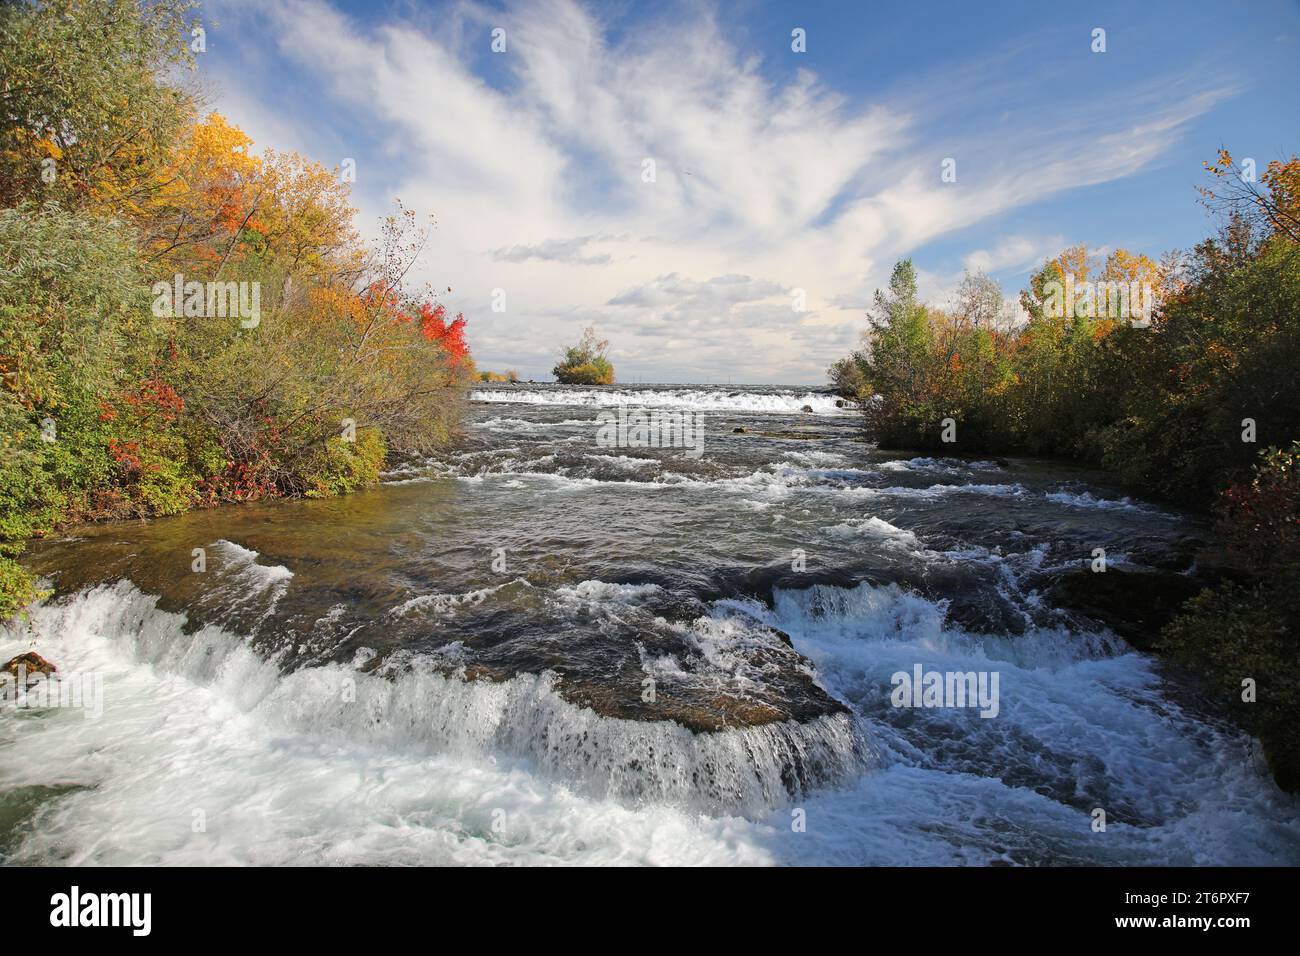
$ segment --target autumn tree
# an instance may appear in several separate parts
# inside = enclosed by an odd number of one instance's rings
[[[247,134],[215,112],[195,121],[194,100],[176,81],[188,58],[192,6],[184,0],[52,0],[40,3],[0,2],[0,317],[0,618],[34,595],[35,579],[14,559],[27,539],[67,522],[174,513],[197,505],[289,494],[336,495],[376,481],[389,452],[419,454],[448,441],[456,432],[466,384],[476,375],[465,336],[466,322],[409,279],[426,238],[406,212],[390,219],[378,248],[368,251],[356,235],[348,185],[336,171],[292,153],[256,149]],[[220,311],[156,309],[149,290],[179,272],[189,281],[235,283],[258,290],[260,307],[252,322]]]
[[[1236,214],[1272,233],[1281,234],[1294,243],[1300,243],[1300,158],[1270,161],[1262,175],[1257,178],[1249,170],[1240,168],[1227,148],[1221,148],[1216,159],[1204,165],[1216,179],[1215,183],[1201,189],[1202,200],[1211,208]]]
[[[182,147],[177,150],[162,174],[165,184],[134,217],[141,232],[141,244],[146,257],[164,270],[172,268],[182,271],[212,270],[225,257],[252,215],[255,184],[260,172],[260,161],[252,152],[253,141],[245,133],[214,112],[189,127]]]
[[[245,236],[249,249],[297,275],[320,281],[354,277],[361,268],[363,253],[353,222],[355,212],[350,201],[350,189],[337,170],[330,170],[295,153],[267,150],[254,175]]]
[[[350,188],[337,173],[294,153],[269,150],[259,156],[250,137],[215,111],[190,127],[163,175],[166,183],[136,215],[147,255],[164,272],[172,269],[215,275],[226,273],[231,265],[251,257],[284,273],[315,281],[351,281],[360,271],[365,256],[353,224]]]

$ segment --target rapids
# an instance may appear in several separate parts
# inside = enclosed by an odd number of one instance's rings
[[[633,386],[595,389],[503,384],[475,390],[464,442],[440,456],[396,465],[379,488],[341,499],[262,503],[85,530],[35,546],[27,559],[57,594],[0,635],[0,660],[33,649],[66,671],[103,677],[102,717],[71,708],[0,709],[0,860],[7,863],[1226,864],[1300,863],[1298,804],[1271,784],[1254,743],[1212,715],[1160,662],[1079,613],[1053,605],[1050,585],[1104,548],[1113,569],[1187,569],[1206,528],[1196,519],[1129,496],[1099,475],[1058,463],[922,457],[885,453],[859,440],[857,416],[823,392],[795,387]],[[617,405],[698,411],[706,424],[701,458],[680,449],[597,447],[598,412]],[[893,707],[891,675],[914,671],[997,673],[996,717],[968,707]]]

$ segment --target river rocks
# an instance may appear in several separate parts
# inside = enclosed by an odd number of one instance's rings
[[[715,733],[742,728],[762,726],[790,721],[805,722],[850,711],[843,704],[826,694],[810,677],[793,682],[781,692],[771,693],[765,687],[762,694],[665,685],[652,702],[645,702],[644,674],[640,674],[637,683],[638,694],[623,693],[603,682],[562,679],[557,688],[564,698],[603,717],[628,720],[672,721],[695,733]],[[475,679],[468,671],[465,679]]]
[[[1200,592],[1204,583],[1188,576],[1157,571],[1127,571],[1112,567],[1103,572],[1081,570],[1064,575],[1048,591],[1049,600],[1058,607],[1077,612],[1107,627],[1140,649],[1149,649],[1162,628],[1178,614],[1184,602]]]
[[[1139,537],[1135,539],[1131,547],[1124,549],[1130,563],[1165,572],[1187,573],[1195,569],[1199,572],[1217,577],[1221,573],[1212,560],[1202,561],[1201,554],[1208,554],[1203,543],[1191,538],[1175,542],[1170,542],[1156,537],[1144,539]]]
[[[57,667],[34,652],[28,652],[14,657],[5,664],[1,670],[15,678],[19,676],[20,667],[24,669],[27,675],[33,675],[38,673],[46,675],[51,675],[57,672]]]
[[[815,410],[811,406],[807,405],[803,405],[800,412],[807,413],[811,413]]]
[[[743,427],[738,426],[732,429],[732,434],[742,434],[747,433],[747,429]]]
[[[762,437],[785,440],[814,440],[838,437],[834,433],[826,431],[788,429],[777,431],[762,431],[754,433]]]

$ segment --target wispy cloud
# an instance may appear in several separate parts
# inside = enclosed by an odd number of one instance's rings
[[[1059,234],[1051,237],[1035,237],[1016,235],[1002,237],[992,247],[975,249],[965,255],[961,261],[965,271],[992,274],[1010,270],[1027,271],[1063,249],[1069,242],[1064,235]]]
[[[688,23],[654,21],[633,32],[613,32],[597,12],[569,0],[543,0],[491,13],[471,4],[455,5],[435,29],[416,20],[373,24],[348,18],[321,0],[286,0],[268,8],[277,55],[343,115],[367,120],[354,137],[371,155],[358,166],[357,197],[369,222],[397,195],[412,208],[436,212],[438,223],[424,268],[433,285],[457,288],[451,306],[467,311],[475,350],[483,362],[545,369],[580,321],[597,320],[627,368],[645,377],[680,378],[715,355],[714,379],[735,367],[737,337],[773,345],[763,357],[745,356],[756,379],[818,382],[826,365],[857,340],[863,304],[898,256],[1057,194],[1125,177],[1158,162],[1190,122],[1235,91],[1215,78],[1172,77],[1138,97],[1072,103],[1023,123],[999,123],[994,135],[979,124],[955,122],[939,133],[915,89],[890,101],[841,90],[811,68],[791,70],[780,77],[707,14]],[[1041,240],[1018,236],[972,242],[961,264],[991,272],[1026,265],[1046,253]],[[1026,56],[997,82],[1008,90],[1034,83]],[[231,110],[254,99],[237,76],[225,76]],[[507,52],[488,52],[490,29],[507,29]],[[956,157],[957,182],[941,182],[940,162]],[[505,313],[488,308],[497,288],[507,293]],[[795,290],[803,291],[807,312],[790,307]]]

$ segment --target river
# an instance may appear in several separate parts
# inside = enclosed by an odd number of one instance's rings
[[[1197,518],[1129,497],[1100,475],[1057,462],[916,457],[885,452],[861,440],[859,417],[822,391],[781,387],[619,386],[597,389],[519,384],[485,386],[473,393],[463,443],[439,456],[394,467],[380,487],[344,498],[254,503],[145,522],[91,527],[35,545],[27,559],[58,591],[25,622],[0,631],[0,661],[29,649],[102,687],[101,705],[0,710],[0,859],[7,863],[132,864],[1298,864],[1297,802],[1273,786],[1251,741],[1209,713],[1161,662],[1051,598],[1054,581],[1087,570],[1101,548],[1111,569],[1183,568],[1207,531]],[[617,406],[675,413],[701,427],[699,447],[621,447],[599,437]],[[899,705],[895,676],[920,670],[995,679],[996,707]]]

